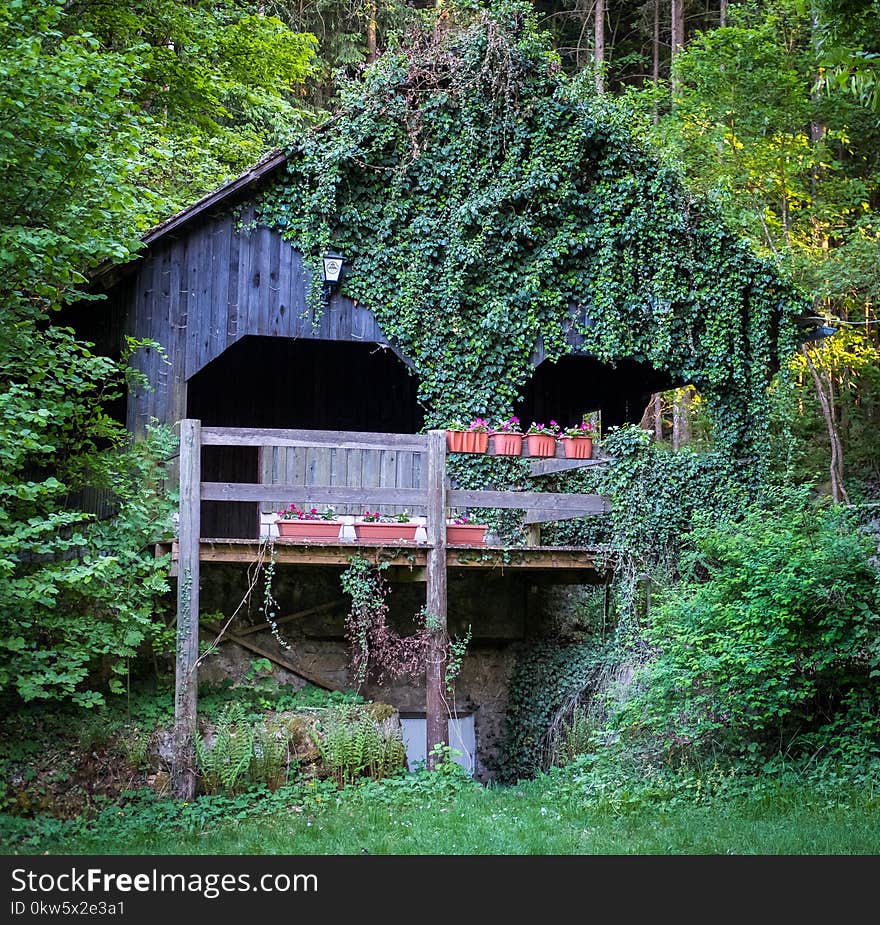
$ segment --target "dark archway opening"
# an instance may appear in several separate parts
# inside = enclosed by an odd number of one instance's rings
[[[531,421],[546,422],[552,419],[564,427],[580,423],[585,413],[600,411],[603,430],[626,423],[639,423],[652,393],[685,384],[667,373],[658,371],[648,364],[629,359],[620,360],[614,367],[584,354],[561,357],[557,362],[544,361],[537,367],[533,376],[523,389],[523,397],[514,410],[526,428]]]
[[[418,381],[391,349],[375,344],[248,336],[232,346],[188,381],[187,416],[201,420],[204,426],[290,428],[391,433],[415,433],[422,427],[424,416],[417,399]],[[204,481],[257,482],[260,475],[257,448],[210,447],[203,449],[202,468]],[[207,503],[202,506],[202,535],[208,537],[256,537],[259,531],[257,505],[248,503]]]

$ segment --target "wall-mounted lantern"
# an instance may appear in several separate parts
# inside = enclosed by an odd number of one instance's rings
[[[329,251],[322,256],[322,278],[323,282],[322,293],[322,302],[325,307],[329,304],[330,295],[334,286],[340,281],[344,264],[344,258],[340,255]]]
[[[819,325],[804,335],[803,340],[808,341],[818,341],[834,335],[838,329],[828,325]]]

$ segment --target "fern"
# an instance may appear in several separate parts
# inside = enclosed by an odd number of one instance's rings
[[[246,721],[243,704],[233,701],[226,706],[218,721],[214,740],[209,744],[205,738],[197,738],[195,745],[197,763],[202,779],[202,787],[209,795],[223,791],[234,794],[248,787],[263,784],[274,790],[286,782],[288,771],[289,742],[285,731],[280,727],[256,726]]]
[[[340,786],[351,783],[361,777],[367,776],[378,780],[406,767],[405,748],[400,731],[390,731],[383,725],[378,724],[369,714],[349,709],[329,711],[323,722],[311,733],[324,765]]]

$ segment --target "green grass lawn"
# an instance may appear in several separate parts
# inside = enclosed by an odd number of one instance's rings
[[[880,854],[880,801],[852,791],[832,799],[795,788],[772,797],[718,797],[696,805],[685,800],[632,806],[623,811],[577,807],[577,800],[561,799],[557,788],[545,779],[510,787],[480,788],[472,785],[438,798],[416,792],[411,799],[381,790],[379,799],[366,795],[328,805],[273,807],[271,812],[247,815],[239,821],[223,821],[222,813],[214,814],[200,825],[190,820],[183,829],[152,825],[148,812],[139,820],[134,812],[121,825],[94,823],[87,830],[51,833],[29,843],[20,841],[7,849],[17,852],[108,854],[389,854],[871,854]]]

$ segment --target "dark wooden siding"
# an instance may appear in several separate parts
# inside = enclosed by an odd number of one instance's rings
[[[309,341],[276,337],[245,337],[193,377],[188,384],[189,414],[208,426],[295,428],[402,433],[416,433],[424,422],[417,399],[417,381],[390,350],[371,345],[346,342]],[[421,458],[417,454],[392,451],[334,451],[267,449],[260,465],[255,447],[206,447],[203,452],[203,473],[205,481],[282,482],[304,485],[330,485],[419,487]],[[203,536],[257,536],[257,504],[208,502],[203,505]],[[347,507],[339,513],[356,513]],[[267,509],[276,511],[278,504],[272,504]]]
[[[316,325],[306,309],[306,295],[309,279],[301,257],[274,229],[253,225],[253,212],[245,208],[239,217],[219,214],[185,230],[178,239],[169,234],[151,247],[132,276],[117,286],[129,307],[127,328],[136,337],[156,340],[163,349],[140,351],[135,362],[153,388],[135,390],[129,406],[128,427],[141,436],[150,418],[172,423],[187,414],[186,383],[241,338],[249,335],[316,340],[359,342],[390,345],[370,310],[336,294]]]

